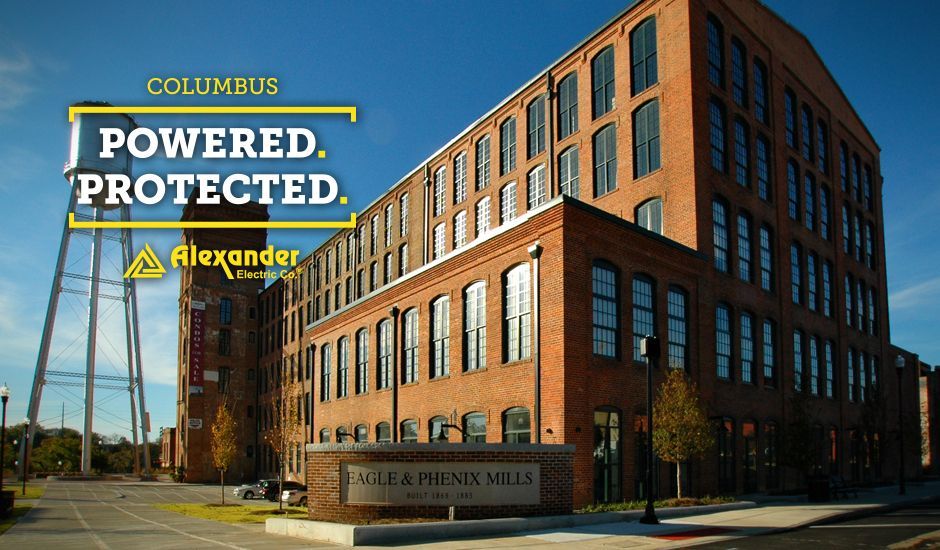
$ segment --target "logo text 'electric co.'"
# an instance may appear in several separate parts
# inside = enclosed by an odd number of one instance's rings
[[[299,250],[276,249],[272,244],[261,250],[248,250],[234,249],[228,250],[200,249],[193,245],[179,245],[173,249],[170,255],[170,263],[173,268],[188,268],[199,267],[220,268],[228,279],[292,279],[297,275],[294,269],[299,254]],[[148,244],[140,252],[125,274],[124,278],[161,278],[165,272],[162,263]]]

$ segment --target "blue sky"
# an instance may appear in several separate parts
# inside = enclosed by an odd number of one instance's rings
[[[13,389],[8,418],[24,417],[69,189],[60,172],[68,150],[67,104],[91,98],[119,104],[179,104],[179,97],[150,97],[144,87],[151,76],[277,76],[281,93],[264,103],[303,104],[356,104],[360,121],[353,125],[336,118],[296,121],[311,125],[329,156],[310,167],[336,176],[352,208],[360,209],[462,129],[625,6],[626,0],[585,2],[532,0],[512,2],[331,2],[259,3],[164,2],[157,7],[113,1],[96,8],[75,9],[73,3],[16,3],[6,8],[0,23],[0,219],[4,230],[0,234],[0,379]],[[940,41],[933,25],[940,17],[940,3],[924,1],[900,10],[885,10],[880,2],[772,0],[769,5],[809,37],[882,148],[891,329],[893,342],[920,353],[925,361],[940,364],[940,250],[937,245],[940,222],[934,213],[940,202],[940,142],[938,138],[940,74],[935,57]],[[178,278],[140,284],[146,389],[153,430],[174,424]],[[78,388],[49,388],[39,418],[54,425],[64,402],[68,425],[79,426],[81,398]],[[96,430],[108,434],[126,431],[126,395],[100,390]],[[331,233],[325,231],[272,231],[268,240],[278,246],[310,250]],[[83,352],[70,348],[67,334],[55,351],[57,369],[82,370]],[[135,243],[150,242],[162,256],[179,239],[175,230],[136,233]],[[63,306],[63,333],[77,330],[85,304],[71,297]],[[118,373],[122,333],[104,353],[99,373]],[[193,119],[140,117],[145,126],[193,124]],[[276,206],[274,218],[309,217],[308,212]],[[176,217],[174,206],[144,211],[147,218]],[[160,161],[138,164],[137,171],[158,170]],[[339,209],[317,211],[317,217],[342,217]],[[200,103],[236,103],[232,98],[209,98]],[[104,326],[108,332],[119,317],[111,316]],[[212,119],[223,126],[235,121]],[[73,261],[83,267],[81,253]]]

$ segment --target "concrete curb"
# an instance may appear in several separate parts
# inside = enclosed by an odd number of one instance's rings
[[[265,531],[269,533],[342,544],[350,546],[371,545],[488,536],[638,520],[645,513],[641,510],[631,511],[520,518],[501,518],[493,519],[381,525],[353,525],[295,519],[271,518],[266,520]],[[726,504],[667,508],[657,509],[657,515],[661,518],[671,518],[753,508],[757,505],[749,500]]]
[[[928,545],[940,542],[940,530],[936,530],[931,532],[889,545],[887,550],[912,550],[920,548],[924,548]]]

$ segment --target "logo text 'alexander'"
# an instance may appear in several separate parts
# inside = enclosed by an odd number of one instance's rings
[[[273,245],[268,245],[264,250],[213,250],[199,249],[194,245],[179,245],[172,251],[170,259],[172,267],[221,267],[230,279],[240,278],[272,278],[278,276],[289,276],[286,269],[279,274],[272,272],[270,277],[267,270],[260,271],[260,268],[282,267],[286,268],[296,266],[299,250],[276,250]],[[246,269],[238,269],[233,274],[232,267]]]

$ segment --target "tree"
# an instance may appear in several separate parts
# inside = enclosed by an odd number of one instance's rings
[[[660,386],[654,405],[653,418],[654,418],[653,445],[655,451],[662,460],[676,464],[677,497],[682,499],[682,463],[703,457],[714,445],[714,431],[705,411],[699,400],[698,390],[681,369],[673,369],[667,374],[665,382]]]
[[[224,480],[224,473],[229,468],[237,453],[236,442],[237,435],[236,430],[237,422],[228,405],[227,395],[223,397],[219,404],[211,426],[211,449],[214,465],[220,472],[221,499],[223,506],[225,493]]]
[[[301,390],[299,385],[292,380],[283,386],[280,397],[275,400],[274,407],[273,424],[266,434],[265,439],[272,449],[276,458],[278,470],[278,485],[281,486],[283,478],[282,472],[286,461],[286,455],[301,434],[303,429],[300,406]],[[282,501],[278,497],[279,509],[282,509]]]
[[[781,461],[783,465],[796,469],[804,475],[804,482],[819,465],[820,443],[817,439],[820,437],[819,426],[815,421],[817,416],[811,408],[809,400],[805,393],[793,393],[790,399],[790,408],[789,421],[783,431]]]

